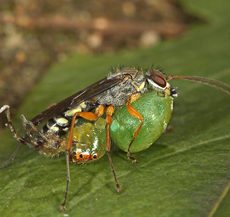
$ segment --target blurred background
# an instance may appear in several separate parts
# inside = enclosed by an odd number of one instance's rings
[[[230,83],[230,23],[230,0],[97,0],[0,0],[0,105],[10,104],[18,114],[13,116],[15,125],[20,135],[23,135],[23,128],[18,115],[23,114],[29,119],[54,103],[84,88],[107,75],[111,66],[125,65],[146,68],[160,65],[168,75],[179,74],[202,76]],[[119,217],[148,216],[163,217],[167,216],[212,217],[230,217],[230,192],[227,197],[222,196],[230,189],[230,175],[229,171],[230,159],[230,109],[229,96],[215,89],[191,82],[175,80],[171,84],[178,89],[179,97],[175,100],[174,113],[170,124],[174,130],[165,134],[147,150],[136,154],[139,163],[135,166],[128,162],[125,154],[114,146],[112,157],[122,189],[122,195],[115,194],[114,183],[106,156],[95,163],[79,166],[71,165],[71,181],[68,214],[60,213],[59,209],[60,203],[63,199],[66,179],[65,158],[51,159],[45,158],[27,147],[23,146],[14,163],[0,171],[0,216],[26,217],[33,216],[82,216]],[[8,130],[0,130],[0,162],[4,162],[15,150],[17,143]]]
[[[173,0],[108,0],[95,1],[91,0],[52,0],[48,1],[42,0],[0,0],[0,99],[1,105],[6,104],[10,104],[14,111],[19,105],[35,84],[39,81],[46,71],[47,67],[56,61],[61,61],[65,59],[67,55],[73,52],[100,54],[104,52],[116,52],[126,49],[134,49],[138,47],[146,47],[155,45],[160,41],[178,37],[186,31],[193,22],[202,22],[198,17],[186,12],[183,8],[177,1]]]

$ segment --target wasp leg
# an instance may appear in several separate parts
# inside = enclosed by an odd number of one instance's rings
[[[114,178],[117,189],[118,194],[120,191],[120,186],[117,179],[115,171],[113,165],[111,156],[110,152],[111,146],[110,129],[110,127],[112,123],[112,115],[114,112],[114,107],[112,106],[108,106],[106,110],[106,121],[107,125],[106,134],[106,150],[110,164],[111,168]]]
[[[64,201],[61,206],[61,208],[63,211],[67,208],[65,208],[67,200],[69,188],[70,178],[69,162],[70,152],[71,146],[72,148],[73,135],[75,124],[76,119],[77,117],[81,117],[85,119],[90,121],[94,121],[104,114],[104,107],[105,106],[101,105],[100,106],[96,108],[95,114],[92,112],[78,112],[72,117],[71,128],[70,126],[70,131],[67,142],[66,147],[66,159],[67,177],[67,181],[65,195]]]
[[[16,149],[10,157],[0,165],[0,168],[3,168],[7,166],[10,162],[14,160],[21,146],[26,143],[25,139],[17,135],[16,131],[12,123],[10,112],[10,107],[9,105],[5,105],[0,108],[0,113],[4,112],[5,110],[7,119],[7,124],[5,125],[8,125],[12,134],[13,134],[13,136],[19,143]]]
[[[135,158],[131,156],[130,151],[131,146],[134,141],[136,138],[144,122],[144,118],[140,115],[138,111],[135,110],[131,104],[131,97],[130,99],[126,104],[127,109],[130,114],[141,121],[137,128],[136,129],[133,135],[133,137],[130,143],[129,144],[127,152],[127,155],[128,159],[132,160],[134,164],[135,162],[136,164],[136,160]]]
[[[31,130],[39,134],[40,137],[41,135],[41,139],[42,138],[47,142],[49,139],[38,129],[37,128],[33,123],[33,122],[27,120],[24,115],[21,115],[21,117],[23,124],[25,130],[27,134],[31,139],[32,141],[33,137],[31,133]]]
[[[32,144],[32,146],[34,149],[38,151],[39,150],[46,152],[50,152],[54,153],[56,152],[51,149],[43,146],[52,146],[52,144],[59,141],[59,138],[52,132],[50,132],[46,135],[37,128],[33,123],[33,122],[27,120],[24,115],[21,115],[22,123],[23,121],[23,126],[27,135],[29,138],[29,142],[27,142],[27,144],[30,148]],[[38,138],[37,136],[34,136],[34,133],[36,133],[42,138]]]

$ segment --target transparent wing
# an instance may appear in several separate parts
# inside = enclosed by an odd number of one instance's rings
[[[66,110],[75,107],[84,101],[92,98],[109,89],[110,89],[115,86],[124,81],[125,77],[127,77],[127,75],[123,74],[124,75],[120,75],[113,77],[110,79],[105,78],[89,86],[81,91],[80,91],[65,99],[45,110],[36,116],[31,120],[33,124],[37,125],[43,121],[59,115],[60,114],[61,114]]]

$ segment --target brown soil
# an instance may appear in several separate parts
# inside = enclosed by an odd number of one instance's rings
[[[148,46],[156,44],[161,40],[176,37],[184,32],[188,28],[191,23],[199,21],[198,18],[185,12],[181,6],[173,0],[126,0],[102,0],[98,1],[90,0],[51,0],[47,1],[43,0],[7,0],[0,3],[0,67],[0,105],[9,104],[15,109],[21,103],[23,99],[41,77],[49,65],[55,61],[65,58],[66,54],[73,52],[95,53],[110,52],[115,52],[121,49],[131,49],[142,46]]]

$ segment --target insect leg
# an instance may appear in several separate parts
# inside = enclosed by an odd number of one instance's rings
[[[5,110],[7,119],[7,124],[5,125],[8,125],[12,134],[13,134],[13,136],[19,143],[15,151],[11,155],[8,160],[4,161],[0,166],[0,168],[3,168],[7,166],[10,162],[14,160],[19,150],[23,143],[24,145],[25,143],[25,142],[24,138],[21,137],[17,135],[17,134],[12,122],[10,112],[10,107],[9,105],[5,105],[0,108],[0,113],[4,112]]]
[[[75,122],[77,117],[81,117],[87,120],[94,121],[98,119],[99,117],[103,115],[104,111],[104,107],[105,106],[101,105],[100,106],[96,108],[95,114],[92,112],[78,112],[72,117],[71,128],[70,126],[70,131],[67,142],[66,147],[66,159],[67,177],[67,181],[65,195],[64,201],[61,206],[61,208],[64,212],[66,204],[68,195],[70,178],[69,162],[70,150],[72,146],[73,136],[74,129],[75,125]]]
[[[130,150],[132,144],[136,138],[144,122],[144,118],[140,115],[138,111],[135,110],[131,104],[131,99],[133,98],[130,98],[126,104],[127,109],[130,114],[141,121],[140,123],[136,129],[133,135],[133,137],[130,143],[129,144],[127,152],[127,155],[128,159],[132,160],[134,164],[135,162],[136,164],[136,159],[133,157],[131,157]]]
[[[110,127],[112,123],[112,115],[114,112],[114,107],[112,106],[108,106],[106,110],[106,121],[107,125],[106,134],[106,150],[110,164],[111,168],[114,178],[116,185],[118,194],[120,191],[120,186],[117,179],[115,171],[113,165],[111,156],[110,152],[111,146],[110,129]]]
[[[31,133],[30,130],[32,130],[40,135],[41,137],[42,138],[46,141],[50,140],[38,129],[37,128],[32,122],[27,120],[24,115],[21,115],[21,120],[22,118],[23,125],[28,136],[32,139]],[[30,129],[27,128],[29,127]]]

